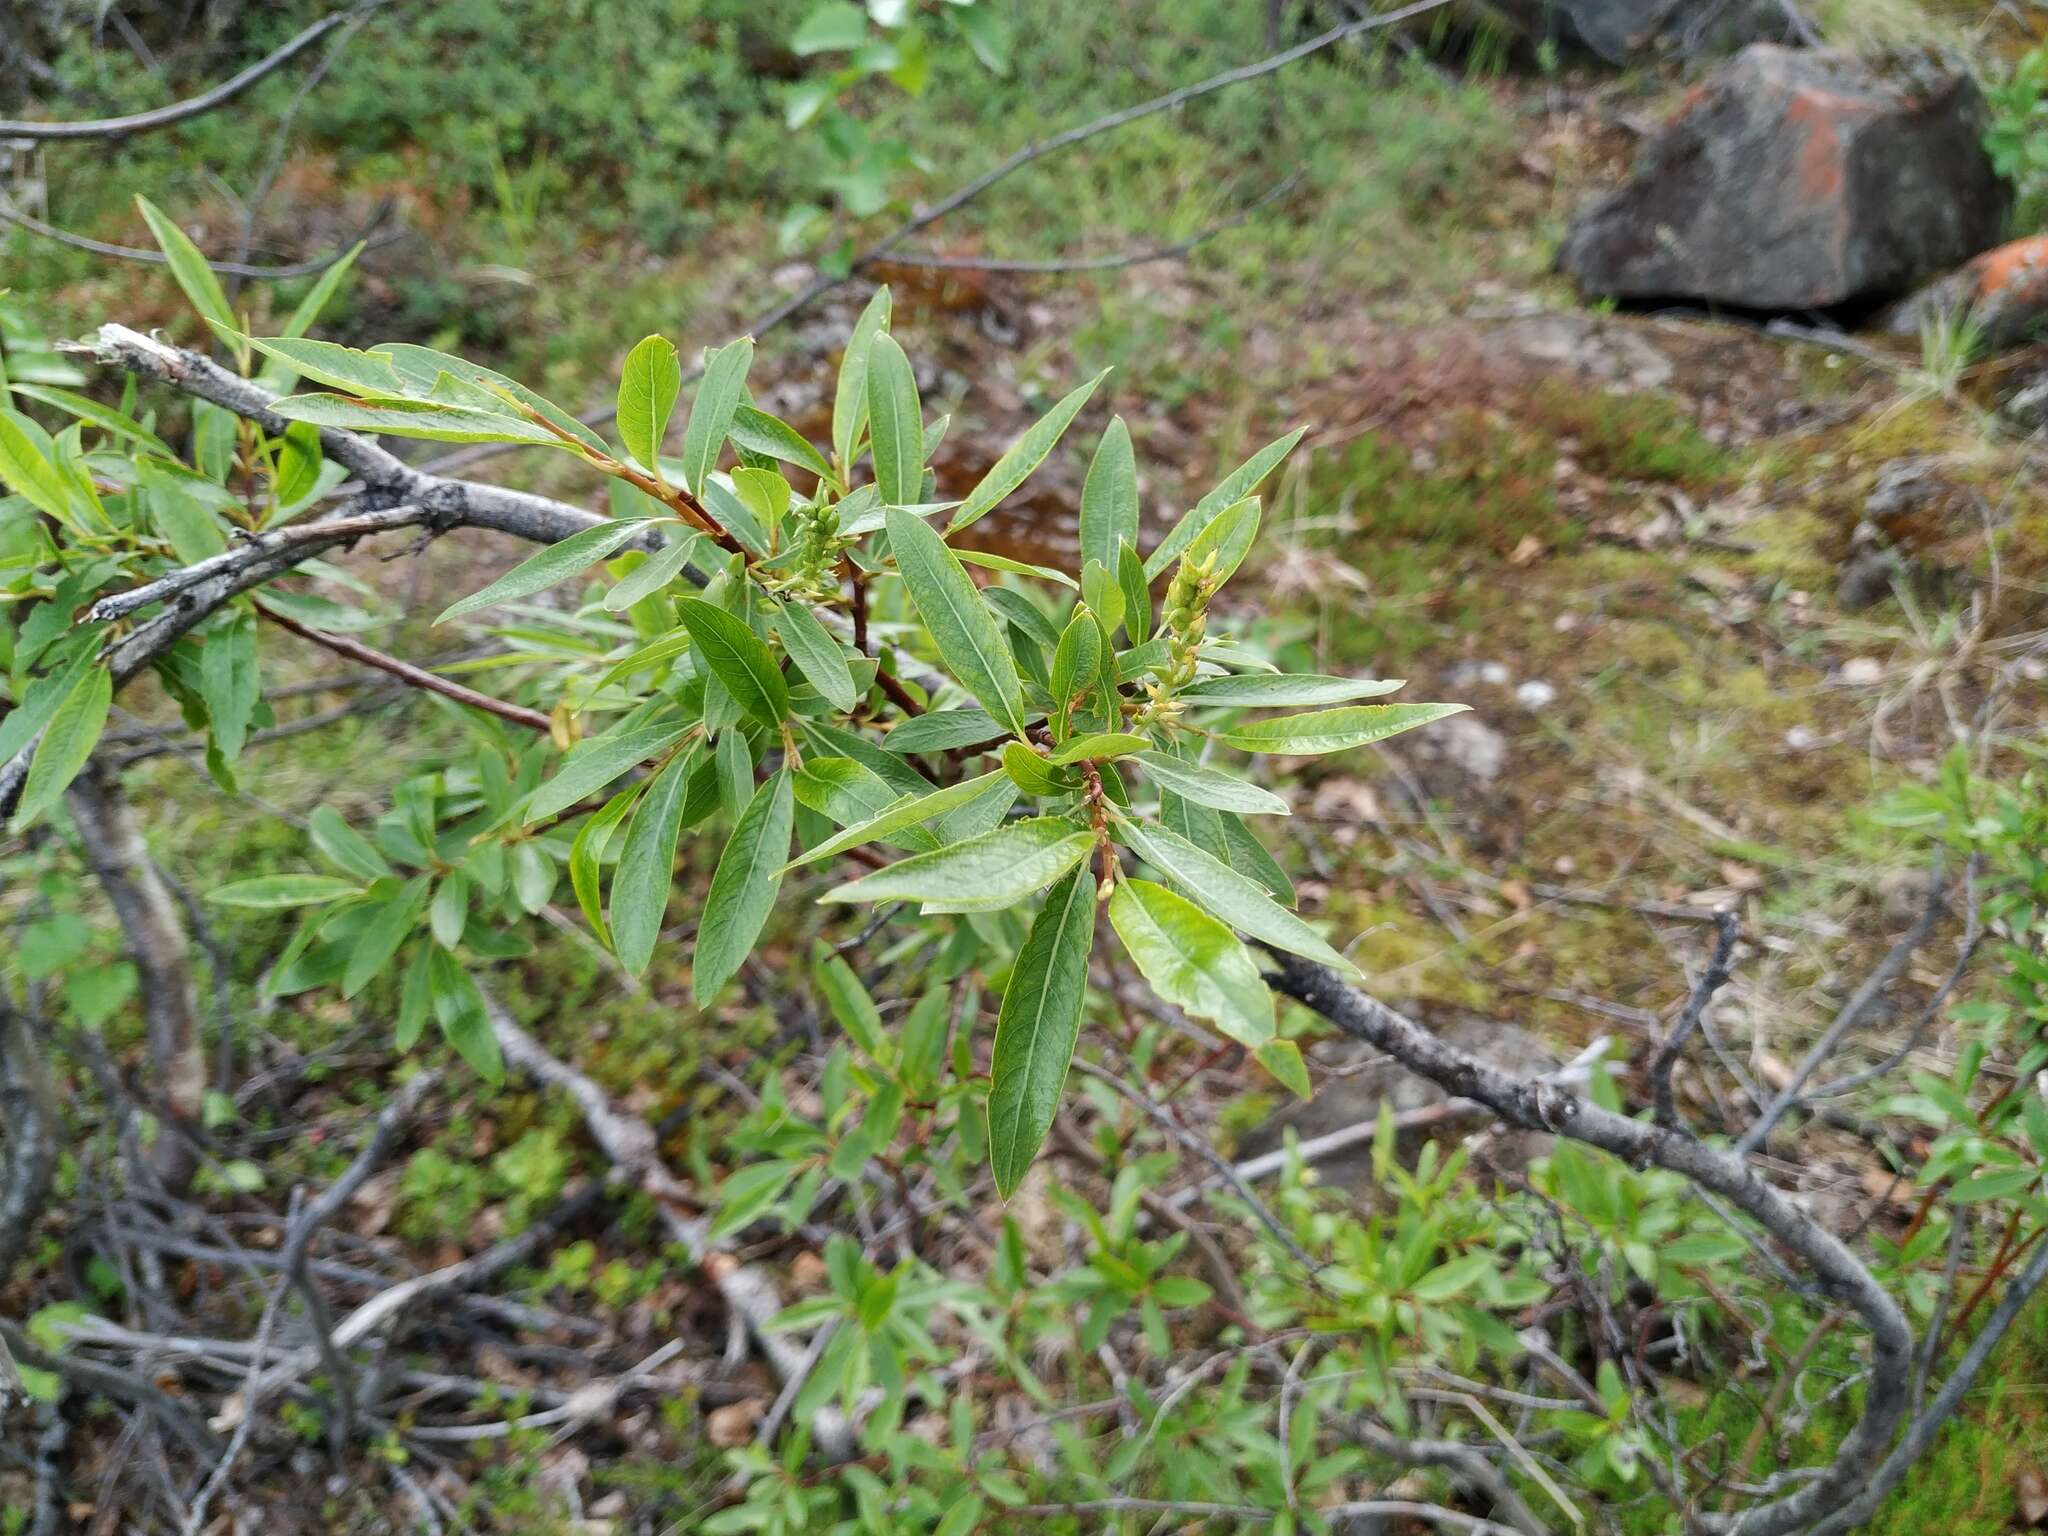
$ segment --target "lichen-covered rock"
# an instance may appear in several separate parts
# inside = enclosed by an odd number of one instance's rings
[[[1662,54],[1692,55],[1730,51],[1756,42],[1796,42],[1794,24],[1781,0],[1494,0],[1493,10],[1531,38],[1584,49],[1612,63],[1626,63]]]
[[[1968,312],[1980,347],[1999,351],[2036,338],[2048,330],[2048,235],[2019,239],[1985,252],[1957,270],[1927,285],[1888,312],[1883,326],[1894,335],[1918,335],[1925,324]]]
[[[1633,300],[1692,299],[1758,310],[1815,309],[1891,297],[1965,260],[1998,240],[2010,205],[2010,190],[1993,170],[1981,144],[1987,108],[1974,82],[1926,57],[1876,67],[1843,54],[1752,45],[1698,88],[1645,146],[1629,182],[1582,212],[1560,252],[1559,264],[1587,293]]]

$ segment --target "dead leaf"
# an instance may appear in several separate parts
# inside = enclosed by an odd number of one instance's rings
[[[793,1286],[802,1294],[814,1294],[823,1290],[828,1282],[827,1268],[822,1258],[815,1252],[806,1250],[798,1254],[791,1262],[790,1275]]]
[[[750,1397],[714,1410],[706,1417],[707,1436],[713,1446],[723,1449],[734,1449],[749,1443],[770,1405],[766,1397]]]
[[[1527,883],[1519,879],[1512,878],[1502,881],[1498,887],[1498,892],[1516,912],[1526,912],[1532,908],[1534,900],[1533,892]]]

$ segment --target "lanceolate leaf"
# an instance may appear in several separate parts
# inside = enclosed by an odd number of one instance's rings
[[[833,448],[843,473],[851,467],[862,434],[867,430],[868,417],[867,394],[868,349],[875,334],[887,332],[891,313],[891,294],[886,286],[877,289],[851,332],[837,381],[833,417]]]
[[[360,895],[362,886],[336,877],[311,874],[280,874],[235,881],[206,892],[205,900],[223,906],[257,909],[276,909],[322,904]]]
[[[1275,1037],[1274,1003],[1248,950],[1227,927],[1169,889],[1146,880],[1126,879],[1118,884],[1109,904],[1111,922],[1123,944],[1158,996],[1194,1015],[1212,1021],[1227,1037],[1256,1051]]]
[[[687,727],[663,723],[622,732],[614,731],[577,743],[565,756],[552,778],[535,790],[525,806],[522,821],[527,824],[553,816],[600,790],[638,764],[658,756],[684,737]]]
[[[1207,912],[1245,933],[1348,975],[1357,975],[1355,967],[1294,914],[1276,904],[1260,884],[1176,833],[1163,827],[1124,822],[1119,831],[1132,848],[1194,896]]]
[[[1360,705],[1245,723],[1217,733],[1218,740],[1247,752],[1304,756],[1339,752],[1376,742],[1468,709],[1462,704],[1421,703],[1393,705]]]
[[[1046,817],[1009,823],[983,835],[932,852],[903,859],[857,881],[836,887],[820,899],[832,902],[868,902],[898,900],[945,903],[952,910],[996,910],[1022,900],[1077,865],[1093,845],[1093,835],[1066,818]]]
[[[879,840],[967,804],[995,790],[1005,779],[1000,770],[921,795],[905,798],[886,811],[846,829],[790,863],[788,869],[813,863],[874,840]]]
[[[1081,1022],[1095,922],[1095,886],[1086,869],[1075,869],[1054,886],[1038,914],[1013,968],[1002,1002],[993,1048],[992,1085],[988,1108],[991,1165],[999,1193],[1006,1199],[1021,1183],[1056,1116]]]
[[[903,721],[888,732],[881,743],[887,751],[901,755],[919,754],[987,743],[1002,738],[1005,728],[992,716],[981,709],[959,709],[929,712]]]
[[[636,805],[612,884],[609,911],[615,953],[627,971],[635,976],[646,970],[662,925],[672,878],[674,857],[696,752],[681,754],[656,776]]]
[[[1228,476],[1185,515],[1145,562],[1145,573],[1149,580],[1163,573],[1218,514],[1248,496],[1267,475],[1282,462],[1307,431],[1302,427],[1264,448]]]
[[[745,394],[745,379],[754,350],[752,338],[741,338],[711,353],[696,393],[685,432],[682,456],[684,482],[693,493],[701,493],[706,478],[715,467],[736,412]]]
[[[921,407],[912,368],[900,345],[890,335],[876,335],[867,348],[867,400],[876,483],[885,504],[906,506],[921,500],[924,455]]]
[[[341,983],[342,997],[352,997],[380,973],[416,929],[429,895],[429,878],[423,874],[407,882],[396,894],[386,899],[355,936]]]
[[[1061,767],[1087,759],[1115,758],[1144,751],[1152,745],[1151,738],[1142,735],[1118,732],[1103,732],[1077,736],[1064,743],[1053,753],[1051,761]]]
[[[812,444],[792,427],[778,418],[749,405],[742,404],[737,407],[729,434],[732,441],[743,449],[803,468],[828,481],[835,480],[830,464]]]
[[[510,601],[541,591],[585,569],[648,531],[645,521],[599,523],[549,547],[520,564],[482,590],[456,602],[443,611],[434,622],[441,623],[500,602]]]
[[[1261,788],[1227,773],[1161,752],[1147,751],[1138,753],[1138,760],[1155,784],[1197,804],[1215,809],[1250,814],[1291,814],[1287,802]]]
[[[854,758],[839,756],[814,756],[806,759],[793,784],[797,802],[845,827],[874,820],[904,799],[898,790],[876,772]],[[917,853],[939,846],[935,837],[922,827],[912,823],[880,838]]]
[[[1020,485],[1043,462],[1075,416],[1109,372],[1105,370],[1089,382],[1070,391],[1004,453],[953,515],[948,531],[957,531],[980,519]]]
[[[109,669],[94,664],[81,672],[49,718],[32,759],[14,819],[16,829],[24,827],[58,798],[83,768],[106,725],[112,698],[112,679]]]
[[[609,945],[611,938],[601,899],[601,863],[603,854],[609,846],[613,830],[631,810],[644,785],[636,781],[614,795],[599,812],[586,819],[573,842],[568,864],[572,887],[582,912],[593,931]]]
[[[788,687],[769,650],[744,621],[698,598],[677,601],[678,616],[688,629],[701,659],[747,713],[769,726],[778,726],[788,712]]]
[[[405,400],[358,401],[345,396],[318,393],[291,396],[275,403],[276,414],[320,426],[362,433],[385,433],[412,438],[463,443],[497,442],[562,448],[562,441],[546,428],[514,415],[489,412],[472,406]]]
[[[886,514],[890,548],[916,608],[930,633],[944,663],[976,699],[1015,735],[1024,734],[1022,687],[1002,625],[941,537],[917,516],[893,507]]]
[[[650,335],[637,344],[625,358],[617,394],[617,420],[620,436],[627,449],[642,466],[655,470],[683,378],[675,345],[659,335]]]
[[[0,408],[0,486],[19,494],[39,510],[67,525],[72,521],[70,493],[49,455],[53,451],[49,438],[36,421],[11,409]]]
[[[754,945],[777,899],[793,830],[794,801],[790,773],[785,769],[760,786],[742,813],[723,852],[710,887],[699,926],[692,971],[692,993],[699,1007],[708,1004],[737,971]]]
[[[859,697],[844,649],[807,605],[787,602],[779,607],[777,626],[782,643],[806,681],[838,711],[851,711]]]
[[[1336,705],[1359,699],[1382,696],[1399,690],[1405,683],[1400,680],[1381,680],[1305,674],[1253,674],[1238,674],[1201,679],[1180,690],[1176,696],[1187,703],[1236,708],[1305,707]]]
[[[210,265],[179,226],[145,197],[137,195],[136,203],[166,259],[174,278],[196,310],[203,318],[223,331],[234,333],[238,328],[224,291]]]
[[[1135,545],[1139,535],[1139,502],[1134,452],[1128,427],[1121,416],[1116,416],[1105,431],[1092,460],[1084,484],[1079,515],[1079,537],[1082,561],[1095,560],[1111,571],[1117,570],[1119,545],[1126,542]]]

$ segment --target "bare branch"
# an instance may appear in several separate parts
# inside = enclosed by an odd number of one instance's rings
[[[1561,1135],[1614,1154],[1634,1166],[1659,1165],[1732,1202],[1811,1268],[1824,1292],[1854,1309],[1871,1334],[1870,1372],[1862,1417],[1839,1444],[1834,1459],[1796,1492],[1735,1516],[1700,1515],[1701,1528],[1718,1536],[1784,1536],[1834,1511],[1880,1462],[1905,1410],[1914,1339],[1899,1305],[1845,1246],[1749,1169],[1740,1158],[1711,1149],[1690,1135],[1611,1112],[1559,1087],[1516,1079],[1451,1046],[1393,1009],[1344,983],[1334,972],[1282,954],[1276,981],[1281,990],[1344,1031],[1388,1053],[1409,1068],[1458,1096],[1479,1101],[1510,1125]]]
[[[258,605],[261,616],[281,628],[326,649],[394,676],[410,687],[435,694],[544,734],[551,730],[550,718],[544,713],[487,695],[442,677],[426,669],[366,646],[347,636],[322,631],[303,624],[268,606]]]
[[[154,110],[103,119],[48,123],[28,120],[0,120],[0,137],[41,141],[119,139],[130,135],[157,130],[204,114],[228,103],[308,49],[323,37],[352,20],[363,10],[333,12],[317,21],[268,55],[212,89]]]
[[[1782,1089],[1736,1143],[1734,1154],[1744,1158],[1764,1144],[1778,1121],[1802,1101],[1802,1091],[1838,1047],[1842,1039],[1875,1004],[1888,984],[1904,971],[1913,953],[1928,936],[1946,905],[1946,891],[1937,865],[1931,876],[1929,897],[1914,925],[1903,935],[1851,996]]]
[[[575,1101],[593,1138],[609,1159],[656,1203],[670,1237],[713,1280],[734,1316],[742,1321],[785,1385],[809,1376],[811,1365],[808,1347],[791,1334],[771,1331],[767,1325],[783,1308],[773,1280],[757,1267],[741,1263],[711,1243],[709,1222],[695,1213],[691,1192],[660,1161],[657,1135],[645,1120],[616,1108],[602,1086],[551,1054],[486,993],[492,1030],[507,1063],[543,1084],[560,1089]],[[825,1455],[837,1459],[851,1453],[851,1428],[836,1409],[826,1408],[814,1416],[813,1439]]]
[[[397,230],[374,236],[395,205],[386,198],[356,236],[342,242],[319,257],[282,265],[259,265],[233,260],[208,260],[207,264],[216,274],[256,280],[281,281],[319,274],[342,259],[360,243],[373,249],[408,238],[408,231]],[[38,237],[99,256],[147,264],[165,265],[169,259],[160,251],[150,248],[130,247],[83,236],[36,219],[0,196],[0,222],[10,223]]]
[[[886,258],[886,266],[1022,274],[1056,274],[1119,270],[1184,256],[1213,238],[1244,225],[1262,209],[1284,196],[1302,180],[1301,171],[1289,174],[1260,197],[1231,216],[1178,241],[1126,252],[1087,257],[1032,259],[1008,259],[898,251]]]
[[[1683,1012],[1654,1060],[1650,1071],[1657,1124],[1671,1128],[1677,1124],[1671,1079],[1674,1068],[1692,1032],[1699,1026],[1708,1003],[1730,977],[1732,955],[1741,931],[1740,917],[1733,909],[1727,909],[1717,913],[1718,935],[1709,963],[1689,997]]]

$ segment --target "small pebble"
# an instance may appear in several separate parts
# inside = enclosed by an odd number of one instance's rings
[[[1543,709],[1557,698],[1557,689],[1546,681],[1531,679],[1520,684],[1515,691],[1515,699],[1525,708],[1533,711]]]

